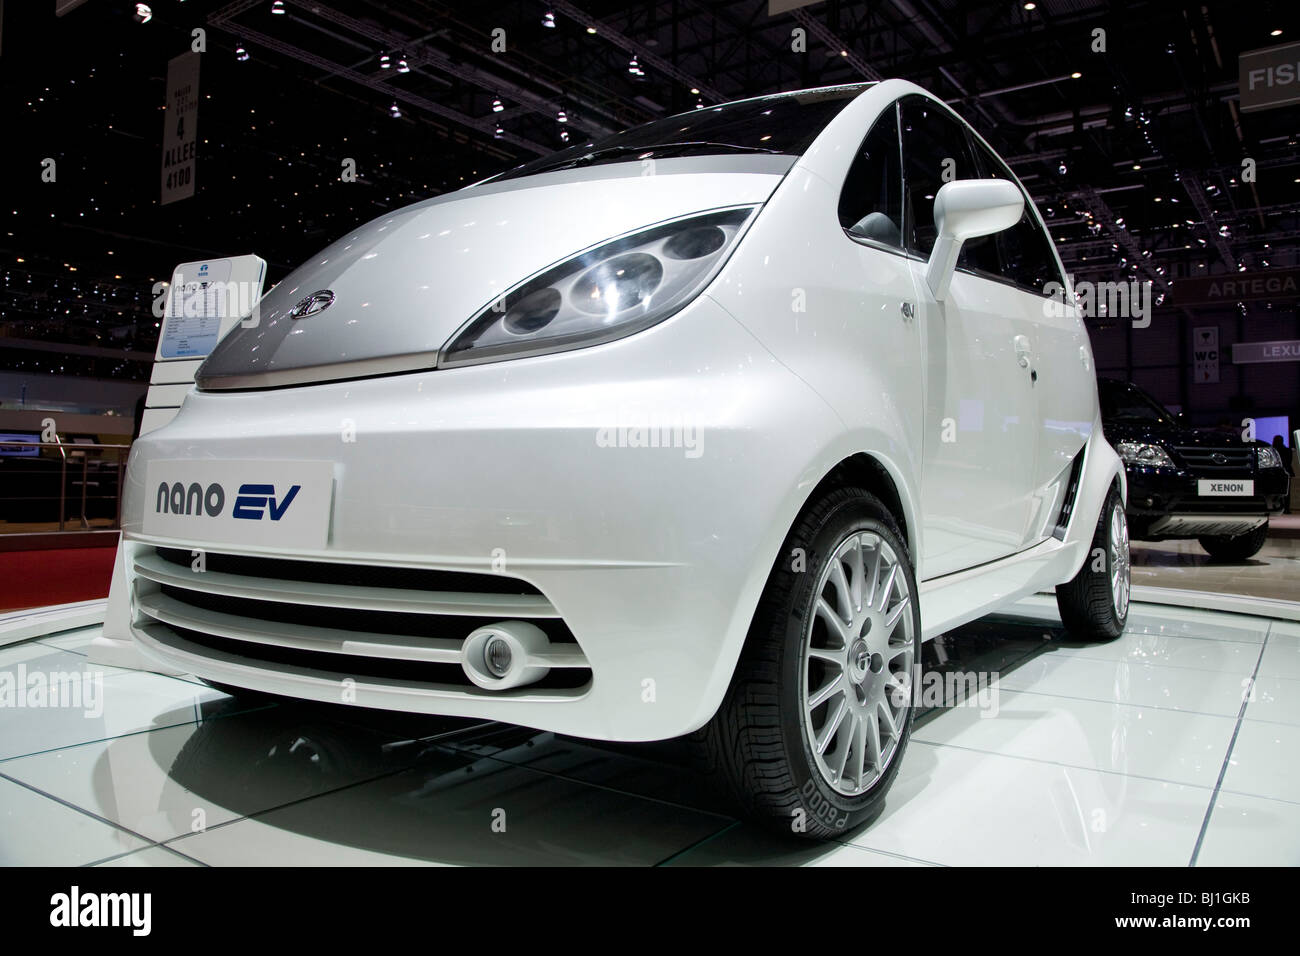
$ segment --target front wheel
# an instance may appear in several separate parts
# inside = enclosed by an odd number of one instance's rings
[[[910,736],[913,688],[918,677],[921,634],[917,586],[908,550],[891,515],[878,499],[863,489],[834,489],[805,511],[792,531],[769,578],[733,680],[718,712],[705,730],[705,744],[747,815],[787,832],[830,839],[876,816],[898,771]]]
[[[1265,521],[1262,525],[1252,531],[1233,536],[1202,536],[1198,540],[1204,550],[1217,560],[1232,561],[1243,561],[1255,555],[1265,544],[1268,535],[1269,523]]]
[[[1087,558],[1072,581],[1056,586],[1056,597],[1063,624],[1070,635],[1078,640],[1110,640],[1119,636],[1126,625],[1131,588],[1129,538],[1124,506],[1117,489],[1112,487],[1101,509]]]

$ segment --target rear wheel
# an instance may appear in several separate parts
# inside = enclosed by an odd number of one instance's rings
[[[1131,582],[1128,528],[1123,503],[1117,489],[1112,487],[1101,509],[1089,552],[1081,569],[1071,581],[1057,586],[1056,591],[1057,602],[1064,626],[1072,637],[1082,640],[1109,640],[1117,637],[1123,632],[1128,614]]]
[[[1197,539],[1204,550],[1217,560],[1234,561],[1242,561],[1254,556],[1265,544],[1268,534],[1268,522],[1249,532],[1234,536],[1208,536]]]
[[[911,559],[893,518],[876,497],[862,489],[835,489],[802,514],[770,576],[727,695],[704,735],[712,760],[747,814],[786,832],[815,837],[834,837],[878,814],[902,761],[911,730],[912,694],[919,665],[921,628],[916,584]]]

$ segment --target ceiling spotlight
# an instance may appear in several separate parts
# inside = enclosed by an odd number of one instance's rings
[[[153,14],[150,5],[145,3],[135,3],[134,19],[138,22],[142,24],[149,22],[152,18]]]
[[[694,108],[698,110],[704,108],[704,105],[701,98],[697,103]]]
[[[1226,225],[1221,225],[1217,233],[1222,237],[1226,238],[1230,236],[1230,228]]]
[[[1140,163],[1134,163],[1132,167],[1133,170],[1136,171],[1141,170],[1142,167]]]
[[[398,105],[395,101],[390,107],[389,112],[392,118],[396,119],[401,117],[401,112]]]
[[[597,33],[597,28],[594,26],[589,26],[586,28],[586,32],[593,35]]]
[[[547,11],[544,16],[542,22],[543,27],[552,29],[556,27],[555,16],[553,12]]]
[[[410,68],[405,58],[399,58],[397,68],[399,73],[410,73]]]
[[[568,130],[560,130],[560,138],[562,142],[567,142],[570,137]]]
[[[1071,79],[1081,79],[1082,73],[1078,71],[1075,71],[1070,74]]]
[[[690,89],[690,93],[697,96],[701,93],[699,89],[694,87]]]
[[[1270,32],[1270,36],[1276,37],[1281,35],[1283,31],[1280,29],[1275,29]]]
[[[282,15],[287,12],[283,0],[274,0],[271,7],[271,13],[275,15]]]
[[[1132,106],[1125,107],[1124,116],[1125,120],[1132,120],[1134,113]]]
[[[634,54],[631,58],[628,65],[628,72],[633,75],[641,76],[645,75],[639,64],[637,56]]]
[[[379,59],[379,64],[381,69],[390,69],[391,65],[390,58],[386,53],[382,53]]]
[[[246,61],[249,59],[249,55],[245,48],[241,44],[237,44],[235,52],[237,61]]]
[[[1058,167],[1058,173],[1063,176],[1067,174],[1067,165],[1063,160]]]
[[[505,131],[503,127],[499,124],[497,124],[494,131],[494,138],[499,139],[503,137]]]
[[[502,102],[499,98],[494,98],[492,105],[492,112],[500,112],[504,110],[504,106]]]
[[[562,123],[568,123],[568,118],[566,113],[564,109],[559,109],[557,116],[557,122]]]
[[[1022,7],[1027,11],[1033,11],[1037,7],[1036,3],[1032,2],[1025,2]]]

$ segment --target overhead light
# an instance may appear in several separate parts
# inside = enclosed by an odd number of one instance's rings
[[[149,22],[152,18],[153,14],[150,5],[145,3],[137,3],[135,6],[134,19],[138,22],[142,24]]]
[[[282,15],[286,13],[286,9],[283,0],[274,0],[271,7],[271,13],[275,15]]]
[[[704,105],[702,99],[697,101],[697,104],[695,105],[695,109],[699,110],[704,108]]]
[[[542,22],[543,27],[552,29],[556,27],[555,14],[549,11],[544,14]]]
[[[562,123],[568,123],[568,118],[566,113],[564,109],[559,109],[557,116],[557,122]]]
[[[1275,29],[1270,32],[1270,35],[1274,37],[1279,36],[1284,32],[1280,29]]]
[[[497,124],[494,131],[494,138],[499,139],[503,137],[504,133],[503,127],[499,124]]]
[[[1157,196],[1153,198],[1154,203],[1155,202],[1160,202],[1162,201],[1162,197]]]
[[[1133,170],[1136,171],[1141,170],[1142,167],[1140,163],[1134,163],[1132,167]]]
[[[1125,107],[1124,116],[1125,120],[1132,120],[1134,113],[1132,106]]]
[[[1022,7],[1027,11],[1032,11],[1036,8],[1037,4],[1033,2],[1025,2]]]
[[[237,44],[235,52],[236,58],[240,62],[249,60],[249,55],[245,48],[241,44]]]
[[[498,98],[494,98],[492,105],[492,112],[500,112],[504,110],[503,102]]]
[[[386,53],[382,53],[379,59],[379,64],[381,69],[390,69],[391,65],[390,58]]]
[[[1058,173],[1063,176],[1067,174],[1067,165],[1063,160],[1058,167]]]
[[[847,57],[848,53],[847,50],[842,49],[840,52],[840,56],[843,57]]]
[[[637,56],[634,54],[629,61],[628,70],[629,73],[636,76],[645,76],[643,69],[640,67]]]
[[[594,26],[589,26],[586,28],[586,32],[593,35],[597,33],[597,28]]]
[[[389,112],[392,118],[396,119],[401,117],[401,112],[398,105],[395,101],[390,107]]]
[[[410,73],[410,68],[405,58],[399,58],[398,63],[398,73]]]
[[[563,128],[560,132],[560,138],[562,142],[567,142],[570,137],[569,131]]]
[[[1078,79],[1082,77],[1082,73],[1078,71],[1075,71],[1070,74],[1071,79]]]
[[[701,91],[697,88],[691,88],[689,92],[693,95],[699,95]]]

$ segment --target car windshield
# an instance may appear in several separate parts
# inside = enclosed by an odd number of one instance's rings
[[[616,134],[576,145],[509,170],[492,180],[499,181],[518,178],[552,170],[634,160],[708,154],[764,154],[801,155],[828,123],[853,99],[872,84],[856,84],[775,95],[699,109],[653,121]]]
[[[1103,421],[1124,421],[1171,425],[1175,423],[1174,415],[1142,390],[1131,384],[1114,381],[1103,381],[1098,384]]]

